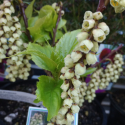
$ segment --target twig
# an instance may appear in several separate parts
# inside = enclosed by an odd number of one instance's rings
[[[116,49],[114,50],[110,53],[104,58],[99,62],[91,66],[91,67],[95,67],[99,65],[99,64],[103,62],[112,55],[114,54],[124,46],[122,45],[121,45]]]
[[[58,19],[57,20],[55,29],[53,29],[53,41],[52,46],[55,46],[55,42],[56,34],[58,26],[60,20],[62,15],[61,10],[62,12],[62,5],[60,5],[60,10],[58,15]]]
[[[98,6],[97,11],[103,12],[106,8],[106,7],[108,4],[110,0],[99,0],[99,2]]]
[[[25,14],[24,5],[22,0],[18,0],[20,4],[20,8],[22,13],[23,19],[25,24],[27,35],[30,41],[32,42],[32,38],[31,38],[29,30],[27,29],[28,27],[28,23],[27,18]]]

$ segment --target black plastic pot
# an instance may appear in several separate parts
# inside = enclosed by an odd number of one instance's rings
[[[98,108],[97,109],[100,113],[101,114],[103,115],[101,116],[102,118],[102,124],[100,125],[107,125],[107,116],[103,107],[96,99],[95,102],[97,104]]]
[[[98,121],[95,121],[100,123],[97,124],[102,125],[107,125],[107,116],[104,110],[104,109],[100,103],[96,98],[91,104],[86,102],[84,102],[82,107],[79,113],[79,123],[81,125],[89,125],[87,124],[91,125],[89,124],[94,125],[92,124],[96,125],[90,120],[94,118],[94,119]],[[84,115],[86,117],[84,113],[86,112],[87,110],[89,115],[88,114],[87,118],[88,119],[84,118]],[[98,113],[98,116],[95,115],[90,111],[93,110]],[[97,120],[99,116],[101,121],[100,122]],[[83,115],[83,120],[82,117],[80,117],[80,115]],[[94,109],[91,109],[92,108]]]
[[[110,105],[110,113],[108,123],[108,125],[125,125],[125,111],[122,110],[120,106],[119,106],[113,98],[111,94],[109,96],[111,104]],[[124,91],[125,94],[125,90],[118,90],[121,91],[119,92]]]
[[[15,82],[5,82],[5,84],[4,85],[0,87],[0,89],[6,90],[10,90],[11,88],[20,84],[26,84],[30,82],[30,84],[37,84],[35,83],[39,80],[35,79],[31,79],[27,80],[22,80],[24,81],[20,80],[19,80]]]

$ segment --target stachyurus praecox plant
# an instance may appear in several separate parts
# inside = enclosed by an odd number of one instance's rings
[[[96,51],[97,53],[99,47],[99,43],[102,43],[106,38],[110,31],[109,27],[103,22],[100,23],[97,21],[103,18],[103,16],[101,12],[97,12],[93,13],[90,11],[86,11],[84,15],[84,18],[82,26],[82,31],[76,36],[77,38],[78,44],[73,51],[64,58],[65,68],[64,66],[61,70],[61,74],[60,78],[64,81],[61,87],[62,90],[61,97],[63,100],[63,104],[58,113],[57,116],[52,119],[51,118],[51,123],[48,123],[48,125],[61,124],[59,125],[63,124],[70,125],[74,120],[74,115],[72,114],[78,113],[84,101],[84,100],[88,100],[88,102],[92,102],[96,96],[95,92],[98,88],[102,89],[106,88],[109,84],[110,81],[116,82],[119,77],[120,73],[123,71],[122,66],[124,64],[122,55],[117,53],[114,59],[114,64],[108,64],[105,70],[103,68],[99,69],[96,70],[92,75],[91,81],[88,84],[80,77],[86,73],[87,66],[85,65],[91,65],[96,63],[97,62]]]
[[[17,16],[13,16],[11,15],[15,13],[15,10],[13,6],[10,1],[6,0],[3,1],[3,4],[0,5],[0,62],[4,62],[4,59],[6,62],[6,66],[7,64],[6,72],[7,70],[8,74],[6,77],[7,80],[8,78],[11,82],[15,82],[17,78],[26,80],[28,78],[31,65],[29,62],[29,60],[32,58],[28,55],[24,55],[14,56],[11,55],[13,55],[18,53],[26,49],[27,45],[27,43],[24,43],[22,39],[20,37],[22,33],[21,29],[21,25]],[[6,59],[4,58],[8,57],[12,56],[13,57]]]
[[[12,54],[20,53],[23,58],[25,54],[29,54],[36,65],[45,70],[48,76],[40,76],[37,85],[37,89],[36,91],[37,99],[33,101],[36,103],[42,101],[44,106],[48,109],[48,116],[47,120],[51,122],[47,124],[49,125],[63,124],[70,125],[74,120],[74,115],[72,114],[78,113],[85,100],[91,103],[94,99],[96,95],[95,92],[98,88],[102,89],[109,85],[109,81],[117,82],[121,72],[123,71],[122,66],[124,63],[122,54],[118,54],[118,51],[122,48],[122,44],[115,50],[110,53],[103,59],[97,63],[97,59],[96,54],[99,48],[99,45],[105,40],[107,36],[110,32],[109,28],[105,22],[100,22],[103,17],[102,11],[106,8],[104,0],[100,0],[97,12],[86,11],[84,15],[84,21],[83,19],[82,29],[76,30],[68,33],[65,25],[67,20],[61,19],[64,13],[63,9],[63,5],[61,2],[52,4],[52,6],[48,5],[43,6],[36,17],[32,17],[33,5],[36,0],[33,0],[28,9],[23,14],[25,25],[27,21],[25,17],[26,15],[28,19],[27,35],[29,30],[32,41],[28,45],[25,52],[20,52],[25,49],[19,50]],[[109,61],[105,68],[98,68],[99,64],[107,60]],[[91,76],[91,81],[88,83],[85,82],[85,78],[90,74]],[[11,60],[17,60],[16,58],[20,59],[19,54],[17,54],[18,56],[15,55],[11,57]],[[115,54],[114,60],[110,60],[110,56]],[[20,0],[22,12],[24,11],[21,0]],[[16,45],[16,41],[12,44]],[[23,64],[27,64],[26,60]],[[24,70],[21,66],[21,71]],[[65,35],[63,31],[66,31]],[[22,47],[17,47],[19,49]],[[11,61],[9,61],[9,66]],[[15,67],[13,66],[11,70]]]

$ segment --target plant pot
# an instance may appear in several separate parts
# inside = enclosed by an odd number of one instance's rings
[[[26,122],[27,114],[29,106],[42,107],[42,103],[36,103],[38,104],[33,103],[33,100],[36,98],[34,94],[35,94],[36,86],[36,84],[38,80],[36,80],[30,79],[32,80],[28,80],[21,82],[23,81],[18,81],[14,83],[9,83],[1,87],[2,89],[0,91],[1,95],[0,93],[0,111],[5,112],[4,114],[6,115],[1,115],[1,112],[0,115],[0,119],[6,123],[7,124],[2,124],[0,121],[0,125],[14,125],[18,123],[20,123],[17,125],[24,125]],[[5,116],[6,118],[9,114],[13,113],[17,113],[18,112],[17,118],[13,119],[13,123],[9,123],[5,122]],[[26,91],[29,89],[30,89],[30,91]],[[5,93],[5,97],[4,95]]]
[[[83,103],[83,106],[80,111],[79,116],[79,125],[103,125],[107,125],[107,115],[106,115],[104,110],[100,103],[95,99],[92,103],[85,103],[87,102]],[[97,123],[98,121],[98,124]]]
[[[110,102],[111,102],[110,107],[110,115],[109,116],[108,125],[125,125],[125,110],[122,109],[118,104],[113,97],[113,95],[109,94]],[[120,93],[123,93],[125,97],[125,90],[116,90],[113,94],[118,93],[116,94]],[[125,99],[123,104],[122,102],[123,105],[125,105]]]

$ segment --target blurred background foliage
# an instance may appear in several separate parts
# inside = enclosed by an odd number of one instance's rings
[[[67,20],[67,24],[66,24],[68,32],[76,29],[80,29],[83,21],[83,18],[85,11],[89,10],[93,12],[95,12],[97,8],[99,0],[62,0],[63,4],[63,10],[65,11],[65,15],[62,17]],[[106,9],[103,13],[104,16],[103,21],[107,23],[108,27],[109,26],[111,31],[106,40],[104,43],[108,44],[117,45],[120,43],[121,43],[125,44],[125,12],[124,12],[120,14],[116,14],[113,7],[109,4],[108,5]],[[34,16],[37,11],[35,10],[40,10],[43,6],[48,4],[51,5],[52,3],[57,2],[57,3],[61,0],[36,0],[34,6]],[[32,0],[23,0],[25,7],[30,4]],[[17,7],[17,4],[18,0],[14,0],[14,3]],[[125,54],[125,48],[123,48],[124,52]]]

